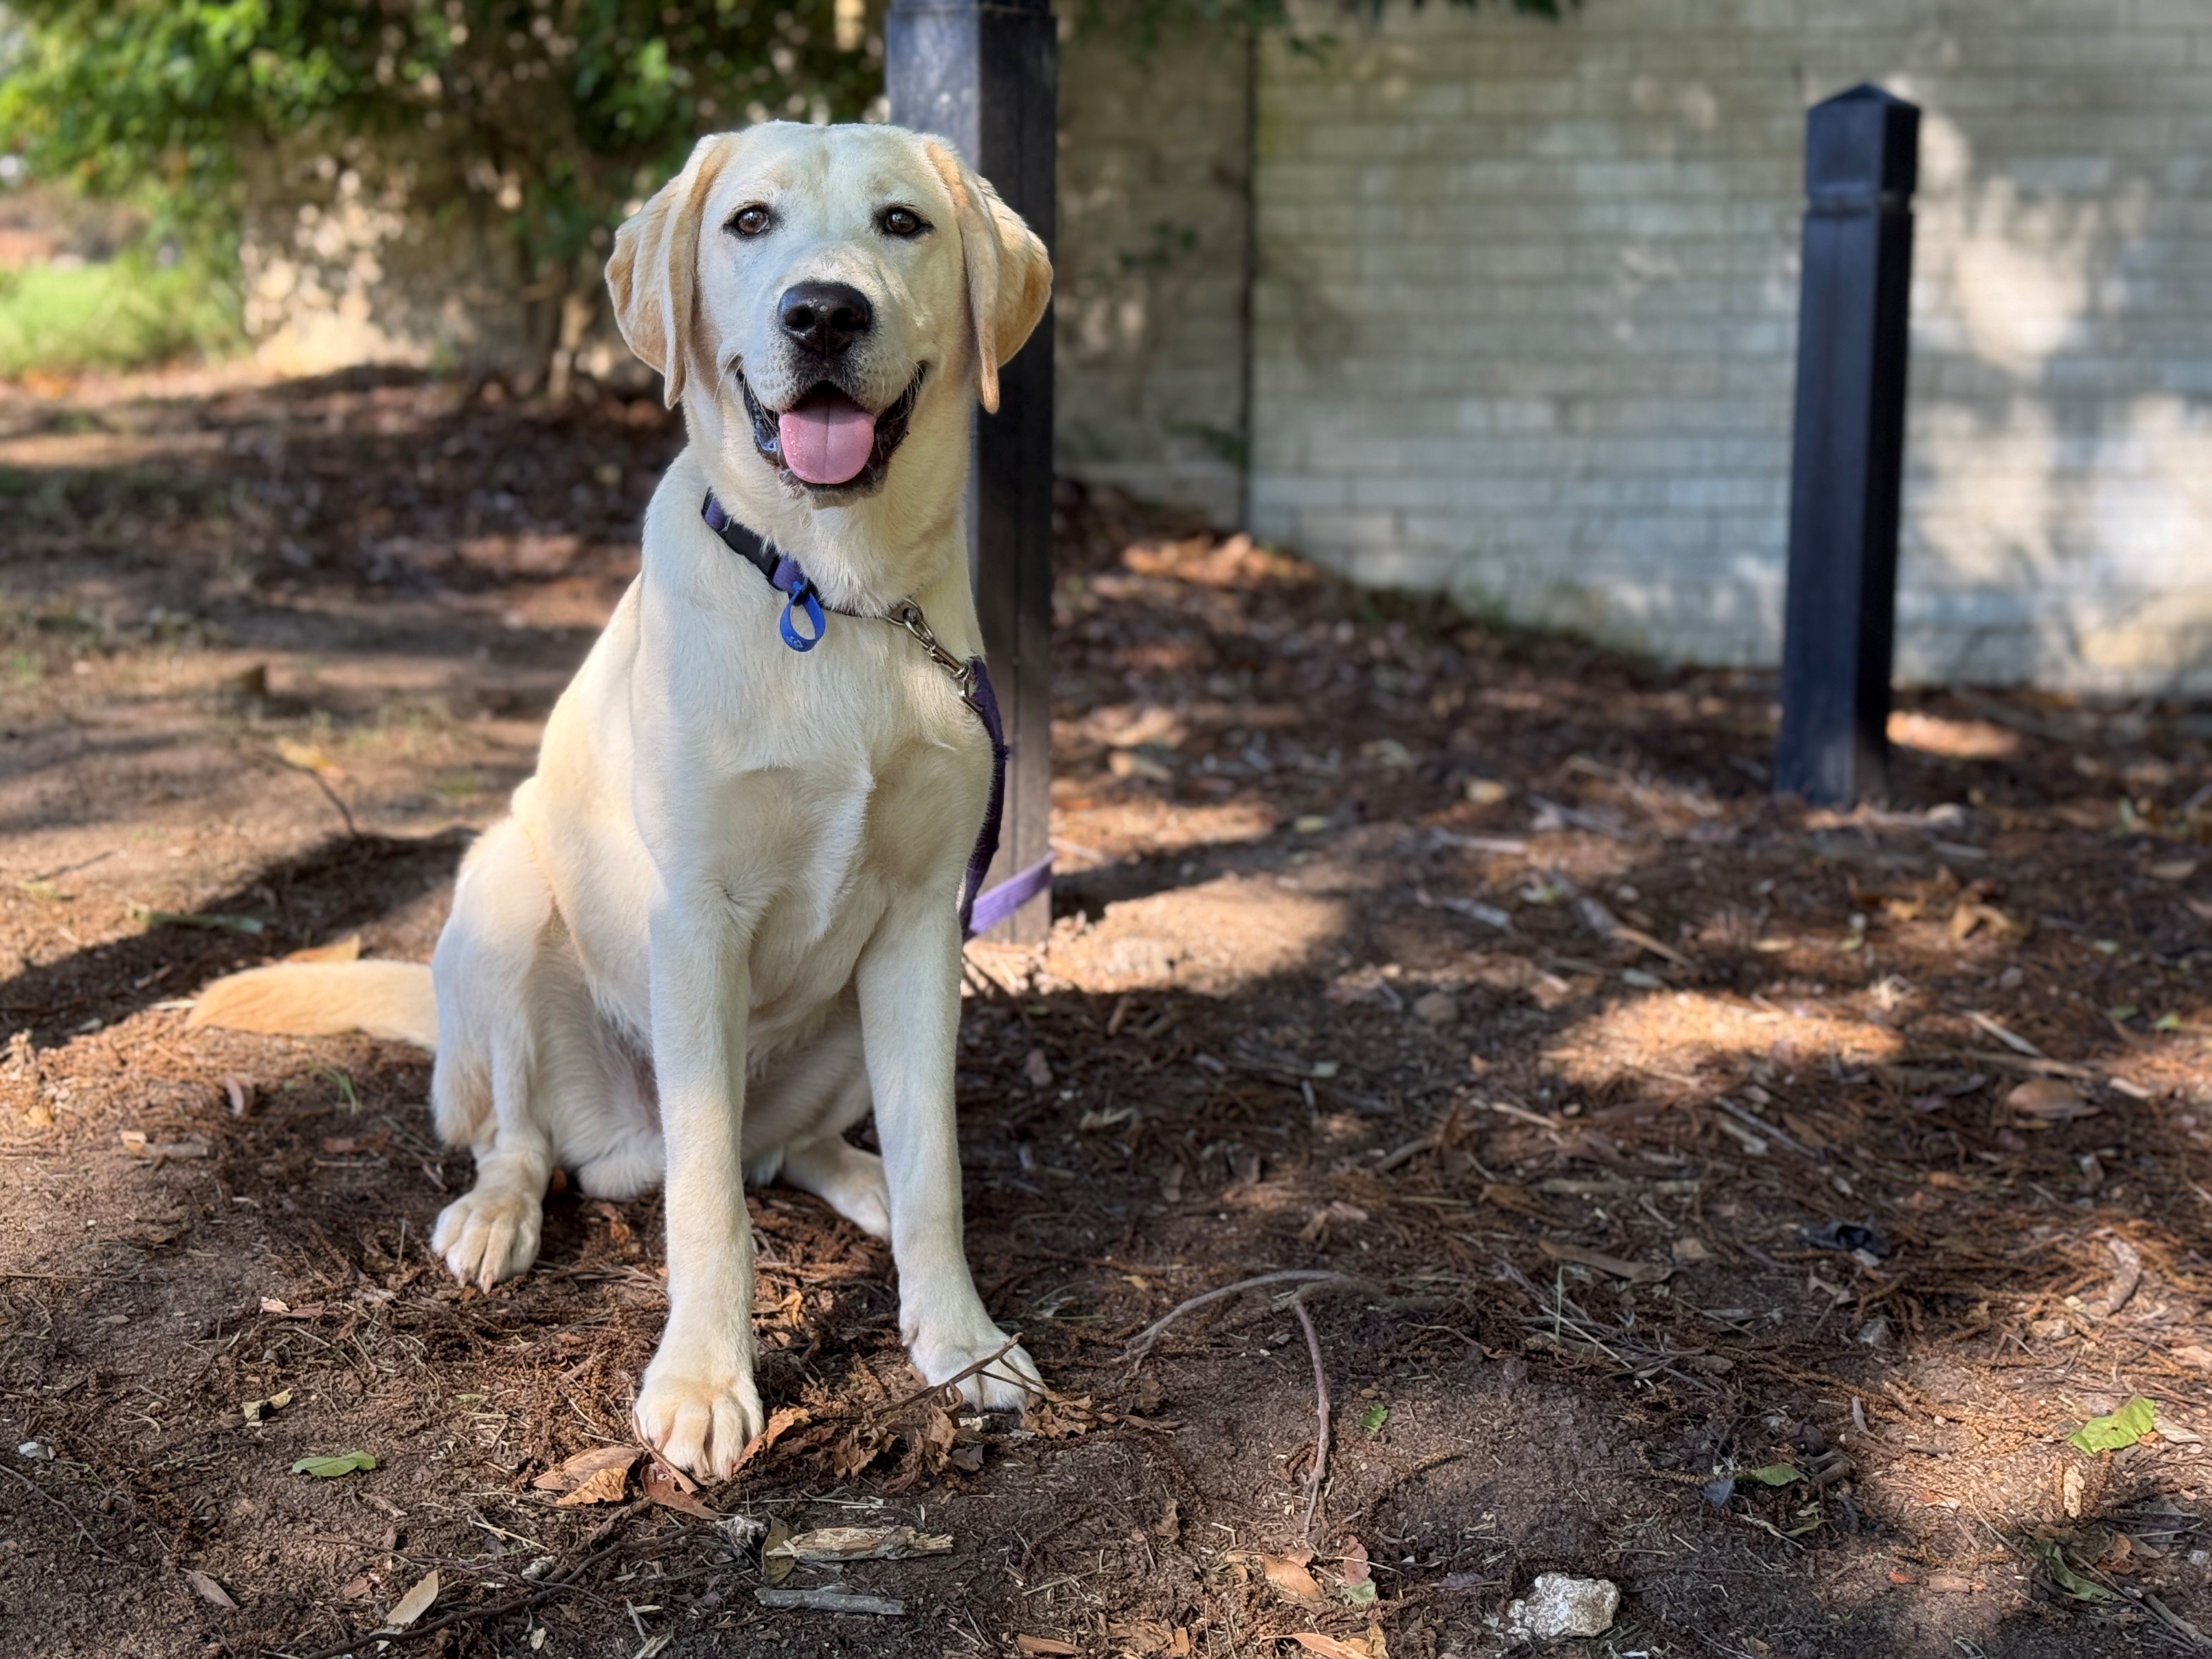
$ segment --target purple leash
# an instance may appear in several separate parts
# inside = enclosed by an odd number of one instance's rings
[[[999,850],[1003,824],[1008,751],[1001,715],[986,665],[981,656],[962,662],[943,649],[918,607],[908,599],[881,619],[907,629],[953,680],[968,707],[978,716],[991,745],[993,769],[986,813],[962,881],[959,915],[964,938],[975,938],[1010,918],[1024,903],[1048,888],[1054,866],[1051,853],[986,891],[981,884]],[[825,605],[797,562],[770,549],[757,534],[732,519],[709,490],[702,508],[702,519],[725,544],[755,567],[787,600],[778,632],[790,649],[810,652],[826,634],[825,610],[858,617],[867,614]],[[801,633],[795,625],[794,615],[804,615],[811,633]]]

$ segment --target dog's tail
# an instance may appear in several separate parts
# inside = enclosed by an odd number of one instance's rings
[[[273,1035],[320,1036],[357,1032],[435,1049],[437,1022],[432,971],[428,964],[369,960],[338,963],[291,963],[251,969],[218,980],[202,991],[187,1017],[187,1026],[210,1026]]]

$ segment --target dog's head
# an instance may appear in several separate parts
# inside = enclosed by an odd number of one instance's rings
[[[606,272],[621,331],[636,355],[663,374],[669,405],[679,403],[726,436],[725,465],[745,461],[789,498],[822,507],[850,505],[882,490],[909,434],[926,426],[963,432],[969,392],[996,410],[999,365],[1017,351],[1040,320],[1050,293],[1051,270],[1042,242],[941,140],[889,126],[771,124],[700,140],[684,168],[619,229]]]

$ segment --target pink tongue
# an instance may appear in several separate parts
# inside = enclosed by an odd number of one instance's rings
[[[874,418],[855,404],[842,401],[832,404],[816,404],[781,414],[779,418],[779,430],[785,465],[804,482],[819,485],[842,484],[857,476],[867,464],[873,447]]]

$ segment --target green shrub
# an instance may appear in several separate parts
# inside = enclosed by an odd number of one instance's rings
[[[189,261],[164,267],[142,254],[128,253],[112,261],[74,266],[43,266],[0,272],[0,377],[14,378],[33,369],[59,373],[148,367],[185,358],[220,355],[242,343],[235,293],[224,283]]]

